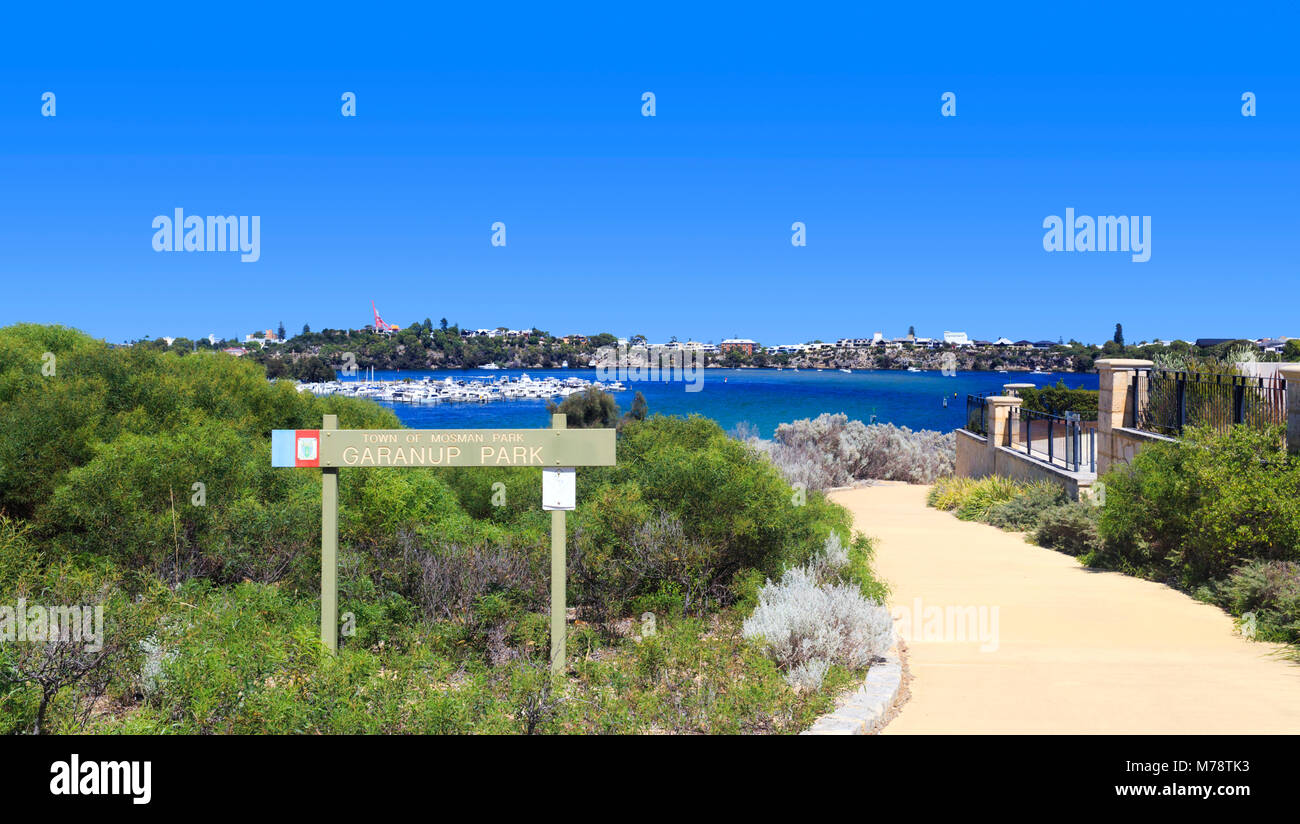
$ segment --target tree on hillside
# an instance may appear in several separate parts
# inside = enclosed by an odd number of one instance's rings
[[[277,332],[277,336],[279,340],[285,340],[287,335],[285,327],[282,320],[278,326]]]
[[[1124,346],[1124,338],[1122,324],[1117,323],[1115,327],[1115,333],[1114,331],[1113,341],[1120,346]]]
[[[908,334],[910,336],[915,337],[915,329],[914,325],[909,325]]]
[[[301,334],[305,336],[311,334],[311,330],[309,324],[304,323]]]
[[[295,361],[290,365],[288,372],[291,376],[303,382],[325,382],[337,379],[336,371],[323,358],[313,356]]]
[[[620,410],[613,396],[595,387],[588,387],[584,392],[571,394],[559,404],[548,402],[547,409],[550,414],[562,413],[566,415],[568,428],[614,428],[618,422]]]

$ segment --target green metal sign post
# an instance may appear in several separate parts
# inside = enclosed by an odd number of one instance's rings
[[[321,566],[321,638],[327,649],[333,654],[337,654],[338,628],[337,599],[337,533],[338,511],[338,469],[331,467],[322,468],[322,543]],[[324,415],[322,430],[337,430],[337,415]]]
[[[563,671],[566,660],[566,639],[567,617],[566,592],[567,584],[566,545],[566,510],[557,508],[551,511],[551,580],[550,661],[552,674],[557,675]],[[568,425],[564,414],[552,414],[552,427],[557,433]],[[609,431],[612,440],[613,432]]]
[[[272,434],[272,465],[276,467],[318,468],[322,470],[321,643],[332,653],[338,652],[337,573],[338,472],[341,467],[537,466],[544,469],[544,508],[552,511],[551,538],[551,670],[558,675],[565,666],[566,598],[566,510],[575,508],[572,468],[579,466],[615,465],[615,432],[611,429],[567,429],[564,414],[554,414],[551,429],[415,430],[339,430],[336,415],[325,415],[320,430],[275,430]]]

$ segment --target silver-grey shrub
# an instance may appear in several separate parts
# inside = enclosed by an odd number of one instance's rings
[[[797,691],[810,692],[820,689],[830,665],[826,661],[817,659],[794,667],[785,677],[789,685]]]
[[[858,587],[851,584],[821,584],[809,566],[788,569],[779,582],[768,581],[758,592],[758,605],[752,615],[744,621],[742,631],[745,637],[761,642],[770,656],[791,675],[802,666],[817,661],[860,669],[888,650],[895,638],[892,617],[885,607],[864,597]],[[807,676],[806,667],[797,678]]]
[[[928,483],[952,473],[955,463],[955,434],[898,427],[891,424],[864,424],[845,415],[827,413],[812,419],[804,419],[779,425],[772,441],[763,441],[748,433],[747,442],[766,454],[791,483],[800,483],[811,490],[850,485],[854,481],[871,479],[904,481],[910,483]]]
[[[840,578],[841,573],[848,567],[850,560],[848,549],[844,547],[838,533],[832,531],[827,538],[821,550],[815,553],[805,566],[816,582],[820,585],[837,582]]]

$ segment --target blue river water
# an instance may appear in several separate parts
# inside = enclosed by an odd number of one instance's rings
[[[622,411],[628,411],[636,391],[642,391],[652,414],[685,415],[694,413],[712,418],[728,430],[745,421],[757,427],[764,437],[771,437],[778,424],[825,413],[845,413],[850,419],[888,423],[918,429],[952,430],[964,424],[966,394],[998,393],[1005,382],[1026,382],[1041,386],[1052,385],[1062,378],[1070,388],[1097,389],[1099,377],[1094,373],[1029,374],[1025,373],[962,372],[950,377],[934,371],[920,372],[855,370],[851,375],[834,370],[706,369],[694,393],[683,382],[624,382],[628,390],[614,395]],[[545,401],[522,399],[477,403],[446,403],[426,405],[386,403],[406,426],[414,428],[539,428],[549,426]],[[375,371],[375,379],[452,378],[456,380],[491,379],[502,376],[519,377],[521,370]],[[594,381],[595,369],[523,370],[535,378],[574,376]]]

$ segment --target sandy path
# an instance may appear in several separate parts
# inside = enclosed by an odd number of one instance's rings
[[[981,641],[933,640],[916,636],[909,643],[911,698],[884,733],[1028,733],[1083,732],[1234,733],[1300,732],[1300,667],[1270,655],[1278,646],[1249,642],[1233,634],[1233,621],[1225,613],[1162,585],[1114,573],[1087,571],[1072,557],[1025,543],[1021,537],[981,524],[963,522],[925,506],[927,487],[890,484],[833,493],[832,498],[852,510],[856,528],[877,540],[876,570],[892,586],[891,605],[915,608],[915,598],[921,598],[923,625],[927,607],[997,607],[997,649],[981,652]],[[985,609],[985,629],[992,629],[992,609]]]

